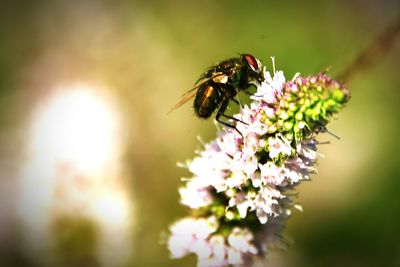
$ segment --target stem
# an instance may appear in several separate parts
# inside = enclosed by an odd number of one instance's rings
[[[349,82],[356,74],[378,62],[387,52],[389,52],[395,42],[397,36],[400,32],[400,16],[397,21],[388,27],[363,51],[355,58],[352,63],[348,65],[346,69],[338,76],[338,80],[344,83]]]

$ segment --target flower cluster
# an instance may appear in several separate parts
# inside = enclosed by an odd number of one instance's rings
[[[284,220],[290,215],[292,208],[300,208],[290,197],[297,185],[302,181],[309,179],[310,175],[316,171],[315,166],[318,156],[316,134],[327,131],[325,126],[349,99],[349,94],[345,87],[323,73],[305,77],[297,75],[290,81],[286,81],[282,71],[274,72],[273,76],[264,68],[264,81],[257,86],[257,92],[251,97],[253,101],[249,106],[245,105],[235,117],[238,121],[235,129],[228,128],[218,133],[217,138],[205,146],[194,159],[186,164],[192,175],[179,190],[182,204],[192,209],[191,216],[175,222],[170,228],[171,235],[168,240],[168,246],[173,258],[179,258],[191,253],[197,254],[199,267],[218,266],[248,266],[254,257],[263,256],[271,244],[278,242]]]
[[[168,244],[174,258],[178,258],[190,253],[194,253],[198,255],[199,261],[199,266],[226,266],[230,264],[234,264],[243,263],[246,257],[250,260],[251,255],[256,255],[258,252],[257,248],[251,243],[253,236],[247,228],[233,227],[227,236],[218,232],[219,224],[215,216],[207,218],[186,218],[178,222],[171,226],[171,230],[172,234]]]

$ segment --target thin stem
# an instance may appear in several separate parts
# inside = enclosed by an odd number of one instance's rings
[[[397,36],[400,32],[400,16],[399,19],[394,23],[387,28],[363,51],[358,55],[352,63],[348,65],[346,69],[338,76],[338,80],[344,83],[348,83],[356,74],[378,62],[387,52],[389,52],[395,42]]]

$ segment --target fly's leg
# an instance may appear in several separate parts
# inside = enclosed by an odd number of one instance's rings
[[[247,123],[245,123],[240,120],[230,116],[224,114],[225,111],[229,103],[229,99],[225,99],[227,100],[224,100],[221,106],[218,111],[216,116],[216,120],[220,123],[230,128],[236,129],[234,130],[239,133],[242,138],[243,138],[243,136],[241,132],[237,129],[235,125],[229,124],[229,123],[222,120],[221,121],[221,117],[225,117],[226,118],[231,119],[237,122],[241,122],[247,125]]]
[[[240,102],[236,99],[232,98],[231,100],[235,103],[240,106]]]
[[[249,124],[241,120],[225,114],[221,114],[221,116],[222,116],[229,119],[234,120],[234,121],[242,123],[246,125],[250,125]]]
[[[218,111],[217,116],[217,121],[221,122],[219,119],[220,116],[222,116],[228,119],[248,125],[248,123],[246,123],[241,120],[225,114],[224,113],[228,105],[230,100],[231,100],[236,103],[240,108],[241,106],[240,102],[236,99],[233,97],[237,96],[237,90],[233,87],[226,84],[220,86],[224,86],[225,90],[221,92],[226,95],[225,96],[226,98]],[[226,92],[230,92],[231,93],[226,93]]]
[[[224,100],[218,111],[216,116],[216,120],[220,123],[226,126],[231,128],[235,128],[236,130],[236,126],[228,123],[222,120],[221,121],[221,116],[227,116],[224,113],[229,103],[229,99],[225,99],[227,100]]]

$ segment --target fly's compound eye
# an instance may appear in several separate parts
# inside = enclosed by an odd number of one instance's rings
[[[262,65],[260,61],[253,56],[249,54],[244,54],[246,55],[242,55],[243,58],[253,71],[257,73],[261,73],[262,71]]]

